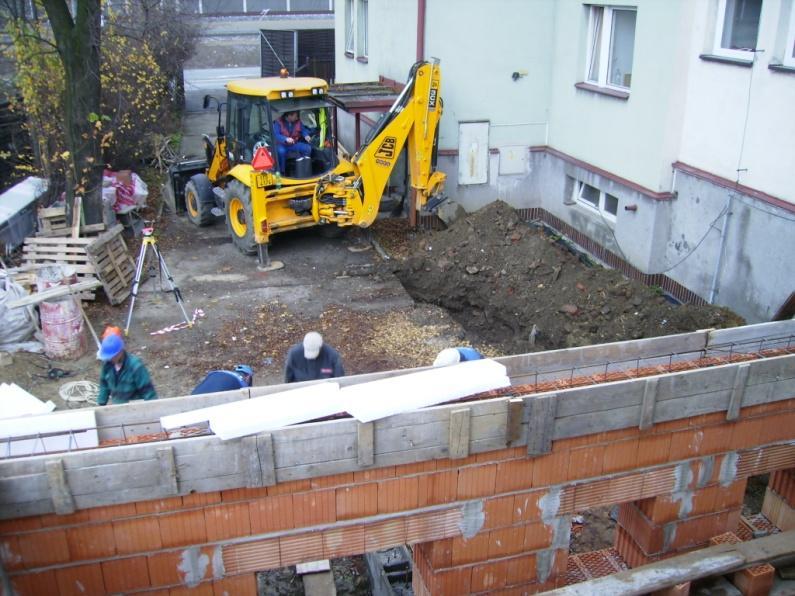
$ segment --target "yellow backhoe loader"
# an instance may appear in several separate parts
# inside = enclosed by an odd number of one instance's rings
[[[407,83],[391,108],[383,114],[359,150],[349,160],[338,157],[333,119],[335,112],[327,96],[328,84],[321,79],[283,76],[230,81],[226,86],[228,94],[225,104],[216,100],[219,118],[215,143],[205,134],[206,170],[192,176],[183,187],[185,205],[189,219],[198,226],[214,222],[213,212],[223,209],[228,230],[236,247],[245,254],[258,253],[260,268],[269,266],[268,245],[273,234],[313,226],[368,227],[376,218],[383,193],[400,154],[406,145],[411,185],[416,192],[415,209],[434,208],[441,200],[446,175],[436,169],[438,127],[442,112],[440,67],[437,60],[417,62],[411,69]],[[304,150],[304,155],[287,155],[279,165],[276,129],[277,120],[296,110],[306,132],[310,134],[311,151]],[[226,127],[220,125],[223,106],[226,110]],[[206,96],[205,107],[214,99]],[[175,193],[179,196],[179,185],[175,183]]]

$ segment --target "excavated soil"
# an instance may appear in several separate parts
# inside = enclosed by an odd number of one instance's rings
[[[673,334],[707,328],[733,327],[744,323],[743,319],[726,308],[710,306],[678,305],[666,298],[660,290],[625,278],[620,272],[599,266],[542,227],[523,222],[508,204],[497,201],[460,220],[444,231],[421,234],[411,244],[405,258],[394,261],[393,270],[414,299],[442,306],[466,329],[471,338],[491,343],[504,353],[522,353]]]

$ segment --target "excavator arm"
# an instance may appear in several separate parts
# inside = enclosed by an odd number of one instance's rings
[[[417,192],[417,208],[422,207],[433,197],[442,192],[446,175],[436,170],[436,151],[439,122],[442,114],[441,87],[441,73],[437,59],[432,62],[419,61],[412,68],[406,85],[392,107],[382,117],[370,133],[362,147],[353,157],[347,172],[336,171],[318,183],[313,209],[315,220],[320,222],[367,227],[375,220],[385,188],[402,150],[406,146],[412,187]]]

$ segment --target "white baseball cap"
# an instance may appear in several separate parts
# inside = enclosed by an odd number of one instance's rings
[[[313,360],[317,358],[323,343],[322,336],[317,332],[312,331],[306,334],[303,341],[304,353],[305,358],[309,360]]]

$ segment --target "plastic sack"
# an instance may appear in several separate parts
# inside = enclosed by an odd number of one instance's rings
[[[28,295],[24,289],[6,276],[1,276],[0,281],[0,350],[11,352],[23,350],[30,351],[41,351],[42,345],[34,340],[34,334],[37,330],[36,320],[28,307],[7,308],[8,303]]]
[[[134,209],[144,207],[148,193],[148,187],[138,175],[129,170],[124,170],[116,172],[106,169],[103,173],[103,197],[106,188],[111,188],[115,190],[116,197],[113,206],[113,210],[117,213],[126,213]]]

